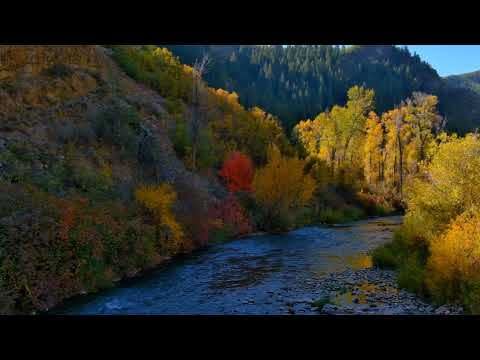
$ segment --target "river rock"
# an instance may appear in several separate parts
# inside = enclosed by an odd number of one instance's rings
[[[328,314],[335,314],[337,310],[337,306],[336,306],[332,304],[325,304],[322,308],[322,312]]]
[[[436,309],[415,295],[403,289],[398,289],[396,282],[396,276],[395,272],[376,269],[365,269],[354,271],[350,270],[326,276],[325,279],[319,281],[320,287],[326,289],[330,298],[334,299],[339,295],[345,292],[349,292],[352,296],[350,304],[337,305],[327,304],[321,309],[322,313],[333,315],[338,314],[365,314],[398,315],[416,314],[420,315],[433,314],[441,315],[460,314],[464,311],[458,307],[444,305]],[[361,296],[365,296],[366,304],[360,304],[360,300]],[[372,291],[370,286],[366,288],[362,287],[363,284],[374,285]]]

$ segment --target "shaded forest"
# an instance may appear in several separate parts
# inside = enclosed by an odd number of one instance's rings
[[[412,55],[407,48],[392,46],[362,46],[340,47],[327,45],[265,46],[168,46],[184,63],[191,64],[197,58],[209,53],[213,60],[211,67],[205,78],[211,86],[223,88],[230,91],[235,91],[246,106],[259,106],[280,118],[288,132],[294,127],[299,119],[309,118],[338,104],[345,104],[347,90],[351,87],[357,85],[376,90],[376,107],[380,113],[396,106],[415,91],[428,93],[438,96],[440,113],[447,119],[448,130],[464,133],[479,126],[480,122],[480,94],[469,87],[452,86],[452,82],[442,79],[432,67],[420,59],[419,55]]]

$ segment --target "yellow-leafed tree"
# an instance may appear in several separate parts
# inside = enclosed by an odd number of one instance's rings
[[[177,194],[169,184],[161,184],[161,185],[149,186],[145,185],[138,188],[135,193],[137,201],[150,211],[155,221],[159,233],[161,232],[166,235],[162,237],[158,236],[161,243],[160,245],[170,251],[175,251],[181,248],[184,235],[182,227],[176,220],[171,208],[177,199]]]
[[[383,182],[385,169],[386,141],[386,131],[384,123],[381,120],[374,112],[371,112],[366,122],[365,129],[366,135],[364,145],[364,167],[365,179],[371,187]]]
[[[293,157],[286,157],[282,156],[280,150],[274,145],[270,145],[268,152],[268,162],[266,166],[256,172],[253,186],[257,203],[264,209],[266,226],[281,228],[288,225],[297,211],[306,205],[312,199],[316,186],[315,180],[308,174],[303,173],[306,164],[304,160]]]

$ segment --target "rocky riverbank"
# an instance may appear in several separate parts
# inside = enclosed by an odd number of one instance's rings
[[[320,313],[328,315],[460,315],[464,310],[460,307],[451,305],[435,306],[424,301],[414,294],[398,288],[396,281],[396,272],[371,268],[360,270],[349,270],[339,273],[333,273],[321,280],[319,285],[325,292],[325,296],[312,304]]]

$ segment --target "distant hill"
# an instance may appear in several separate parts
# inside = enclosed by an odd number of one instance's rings
[[[473,72],[459,75],[450,76],[445,78],[449,85],[454,87],[465,88],[473,90],[479,94],[480,94],[480,71]]]
[[[463,133],[480,125],[480,92],[476,91],[478,77],[468,75],[461,79],[441,78],[435,70],[417,55],[412,55],[408,49],[389,45],[340,47],[327,45],[269,46],[240,46],[174,45],[169,47],[183,62],[190,64],[207,52],[213,61],[206,79],[211,86],[237,92],[245,106],[259,106],[280,117],[287,129],[291,129],[300,119],[313,117],[336,104],[344,104],[347,89],[354,85],[362,85],[374,89],[376,93],[376,110],[381,112],[393,107],[416,91],[421,91],[437,95],[440,101],[440,110],[447,117],[449,129]],[[466,86],[458,86],[461,81]]]

